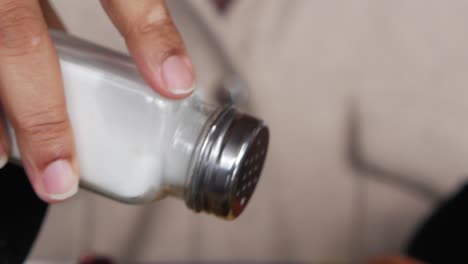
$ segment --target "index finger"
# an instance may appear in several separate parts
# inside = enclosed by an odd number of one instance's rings
[[[164,0],[141,0],[137,1],[119,0],[101,0],[102,5],[113,22],[125,39],[129,50],[138,68],[147,82],[157,92],[167,97],[177,99],[186,97],[191,94],[194,88],[195,75],[191,61],[185,49],[183,41],[172,20],[166,4]]]
[[[15,131],[23,165],[36,192],[44,200],[50,202],[62,200],[76,193],[78,184],[77,164],[72,132],[65,105],[64,93],[58,59],[41,12],[38,1],[24,0],[0,0],[0,99],[7,115]]]

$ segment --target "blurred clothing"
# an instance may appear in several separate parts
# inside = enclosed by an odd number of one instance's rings
[[[449,199],[441,204],[415,233],[414,237],[410,243],[407,251],[409,255],[416,258],[432,264],[457,263],[468,263],[468,253],[466,249],[468,242],[468,227],[466,223],[468,222],[468,185],[466,185]]]
[[[468,170],[468,143],[466,130],[468,70],[467,4],[462,1],[443,2],[422,0],[410,1],[351,1],[325,0],[262,1],[238,0],[232,2],[222,15],[209,1],[169,1],[172,12],[193,56],[200,88],[211,90],[232,72],[240,75],[249,85],[249,104],[245,109],[265,119],[271,130],[271,146],[263,176],[249,206],[240,218],[233,222],[225,222],[208,215],[197,215],[186,209],[184,203],[173,199],[142,206],[124,205],[85,191],[66,203],[52,206],[33,253],[32,258],[78,259],[83,253],[92,252],[111,256],[117,260],[137,260],[143,262],[162,260],[291,260],[319,262],[324,260],[357,262],[382,253],[397,253],[405,247],[411,232],[425,214],[443,197],[455,189],[463,181]],[[53,1],[71,33],[119,50],[125,50],[124,44],[94,0],[72,1]]]
[[[0,263],[23,263],[30,251],[42,224],[47,208],[47,204],[43,202],[36,196],[27,179],[27,177],[23,169],[15,165],[7,164],[0,172],[0,233]]]

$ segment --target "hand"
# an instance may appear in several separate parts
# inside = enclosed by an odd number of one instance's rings
[[[35,191],[41,199],[50,203],[64,200],[77,192],[79,170],[76,157],[73,134],[66,110],[63,87],[57,55],[48,33],[46,22],[60,24],[57,20],[44,15],[49,14],[50,9],[46,1],[22,0],[0,0],[0,101],[4,111],[14,129],[24,168]],[[101,0],[102,5],[113,22],[125,39],[130,52],[142,76],[154,90],[164,96],[176,99],[187,97],[193,91],[194,73],[191,62],[186,53],[183,42],[170,17],[165,1],[161,0],[141,0],[137,1],[119,0]],[[0,161],[6,162],[10,147],[7,133],[4,126],[0,126]]]

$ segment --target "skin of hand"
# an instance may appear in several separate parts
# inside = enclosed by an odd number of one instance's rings
[[[61,201],[75,194],[78,188],[79,174],[72,129],[66,109],[63,86],[57,54],[48,32],[48,24],[55,28],[63,29],[63,26],[51,7],[46,1],[30,0],[0,0],[0,101],[4,114],[3,118],[7,118],[14,129],[23,164],[33,189],[42,200],[52,203]],[[125,40],[130,53],[142,76],[155,92],[172,99],[181,99],[190,95],[194,89],[195,75],[191,61],[186,52],[183,41],[172,20],[164,0],[141,0],[137,1],[119,0],[101,0],[102,6]],[[4,165],[8,158],[10,143],[4,124],[5,120],[0,121],[0,165]]]

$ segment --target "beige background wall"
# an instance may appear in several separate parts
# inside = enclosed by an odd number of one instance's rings
[[[210,87],[223,78],[224,66],[210,40],[190,15],[200,16],[224,50],[226,56],[250,85],[252,112],[265,118],[272,130],[272,145],[264,176],[251,205],[242,217],[233,223],[225,223],[207,216],[194,215],[185,209],[182,203],[170,200],[149,206],[141,207],[123,205],[83,192],[66,204],[53,206],[33,254],[34,259],[70,259],[85,252],[96,251],[124,259],[150,260],[228,260],[243,259],[266,260],[294,259],[299,260],[338,260],[357,261],[375,254],[400,251],[415,226],[441,196],[454,190],[465,178],[467,170],[468,139],[466,129],[468,110],[468,33],[467,5],[465,1],[333,1],[239,0],[227,17],[219,17],[204,0],[194,1],[170,1],[170,5],[194,59],[201,86]],[[95,0],[72,1],[54,0],[71,33],[112,48],[125,51],[124,44]],[[379,169],[371,171],[350,161],[349,151],[354,141],[361,162]]]

